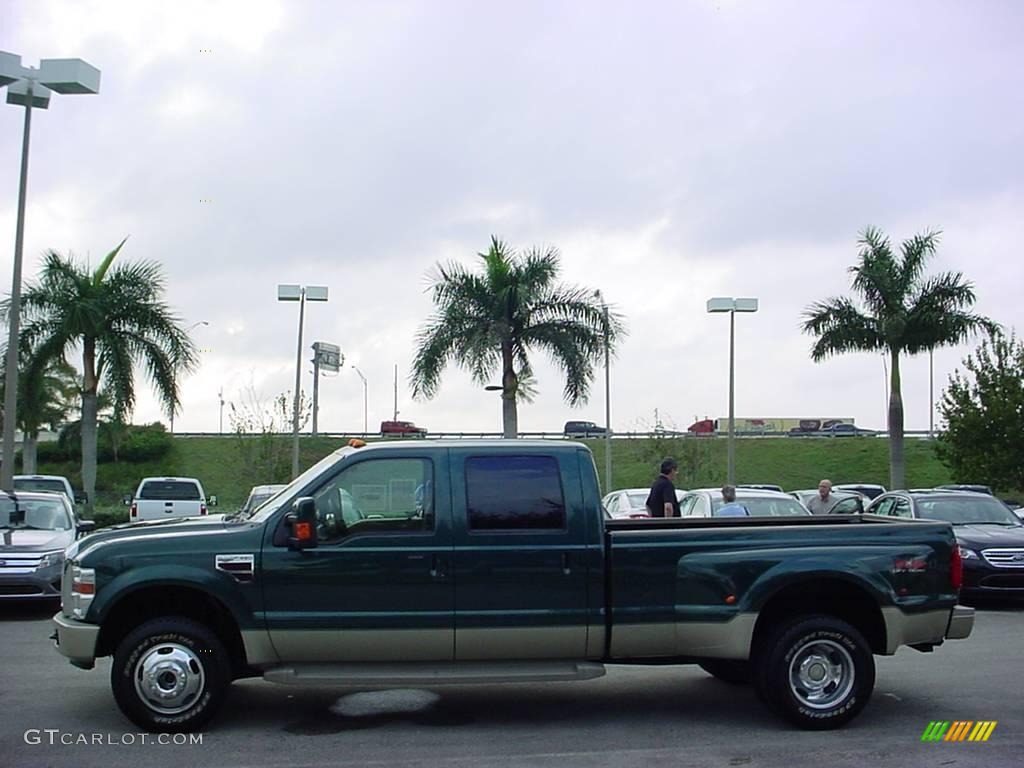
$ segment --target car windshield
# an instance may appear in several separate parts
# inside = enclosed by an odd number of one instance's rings
[[[251,510],[234,518],[241,521],[252,519],[258,521],[265,520],[279,509],[284,502],[291,498],[294,492],[306,486],[331,466],[358,449],[350,447],[345,447],[328,455],[308,469],[270,499],[257,510]]]
[[[0,528],[50,530],[69,530],[72,526],[70,517],[62,501],[56,498],[52,499],[18,499],[16,502],[10,499],[0,500]]]
[[[938,499],[919,499],[917,505],[919,514],[921,518],[943,520],[957,525],[978,524],[1020,525],[1019,519],[1001,503],[992,498],[942,498]]]
[[[637,492],[626,493],[626,497],[631,508],[641,508],[646,506],[646,502],[649,494],[646,492]]]
[[[810,512],[793,498],[757,497],[745,497],[738,495],[736,503],[746,508],[751,516],[807,516]],[[716,513],[726,504],[720,497],[712,501],[713,513]]]

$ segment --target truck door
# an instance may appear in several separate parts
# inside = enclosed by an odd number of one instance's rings
[[[450,570],[452,542],[448,500],[447,462],[443,451],[407,450],[357,457],[304,493],[316,502],[319,542],[316,548],[293,552],[285,546],[286,526],[279,524],[264,545],[261,571],[267,628],[276,651],[284,661],[452,661],[454,654],[454,593]]]
[[[515,659],[581,659],[586,657],[588,612],[586,526],[578,463],[575,452],[553,451],[548,454],[511,447],[497,454],[492,447],[485,453],[465,447],[450,450],[454,552],[453,577],[455,582],[456,660]]]

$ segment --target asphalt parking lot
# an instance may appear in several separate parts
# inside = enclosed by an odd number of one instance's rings
[[[1023,661],[1024,605],[981,605],[973,636],[924,654],[905,648],[892,657],[878,658],[878,679],[873,699],[861,716],[843,730],[816,733],[796,731],[767,712],[748,687],[736,688],[714,680],[695,667],[612,667],[606,677],[589,682],[370,692],[340,689],[292,689],[252,679],[234,684],[222,710],[196,743],[154,743],[156,735],[143,736],[117,709],[109,689],[109,658],[90,671],[76,670],[54,651],[48,638],[55,605],[0,607],[3,654],[0,664],[0,764],[7,766],[124,766],[154,768],[198,765],[279,768],[298,766],[541,766],[804,766],[1019,766],[1024,752]],[[998,721],[987,743],[920,742],[925,728],[934,720]]]

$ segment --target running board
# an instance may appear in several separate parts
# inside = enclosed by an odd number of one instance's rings
[[[518,662],[408,663],[381,664],[371,663],[301,664],[267,670],[263,676],[266,681],[279,684],[305,686],[351,685],[356,686],[429,686],[449,684],[514,683],[572,681],[588,680],[603,676],[606,671],[603,664],[590,662],[556,661]]]

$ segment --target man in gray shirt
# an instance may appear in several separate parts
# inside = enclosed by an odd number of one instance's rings
[[[816,515],[827,515],[838,500],[831,494],[832,484],[827,478],[820,481],[818,488],[818,496],[813,497],[806,503],[811,512]]]

